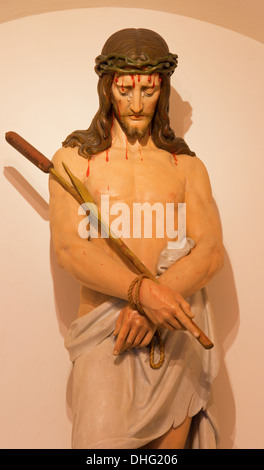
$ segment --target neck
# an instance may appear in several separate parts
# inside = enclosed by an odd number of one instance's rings
[[[127,136],[127,135],[115,117],[114,116],[113,123],[111,132],[112,136],[112,147],[117,148],[126,148],[130,152],[138,152],[139,147],[146,150],[153,148],[154,144],[148,128],[146,134],[141,138]]]

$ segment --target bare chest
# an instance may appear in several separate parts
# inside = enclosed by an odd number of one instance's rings
[[[111,151],[108,153],[104,153],[92,158],[88,165],[85,183],[95,202],[98,207],[101,205],[102,196],[109,196],[110,203],[119,202],[123,202],[130,205],[136,202],[148,202],[152,203],[159,202],[163,204],[170,202],[178,203],[184,201],[184,192],[185,182],[172,156],[163,151],[152,154],[124,155],[120,152]]]

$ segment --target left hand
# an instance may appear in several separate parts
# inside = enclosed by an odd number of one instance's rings
[[[129,305],[128,305],[122,309],[117,320],[115,329],[113,333],[117,337],[115,345],[113,354],[117,355],[123,352],[132,348],[141,348],[145,347],[149,344],[153,337],[156,330],[156,326],[151,321],[148,317],[141,314],[138,311],[131,309]]]

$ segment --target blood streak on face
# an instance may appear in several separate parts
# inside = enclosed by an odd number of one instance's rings
[[[133,88],[135,88],[135,76],[134,75],[130,75],[131,78],[133,83]]]

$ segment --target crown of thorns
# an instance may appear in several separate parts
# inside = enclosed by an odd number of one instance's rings
[[[126,56],[118,54],[103,55],[99,55],[95,60],[96,63],[95,68],[96,73],[101,77],[105,74],[113,71],[122,74],[150,74],[157,72],[164,74],[172,75],[178,63],[178,55],[170,53],[163,57],[152,59],[146,55],[141,59],[134,60]]]

